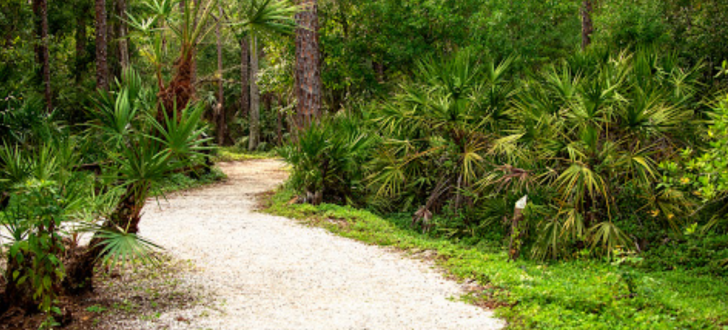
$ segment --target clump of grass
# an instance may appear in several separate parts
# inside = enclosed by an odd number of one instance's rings
[[[635,267],[628,262],[615,262],[611,260],[577,259],[552,263],[527,260],[509,262],[505,249],[493,250],[492,245],[450,240],[409,229],[404,218],[395,216],[389,217],[350,207],[327,204],[316,206],[305,204],[289,204],[295,193],[285,189],[272,196],[268,202],[267,212],[305,221],[312,225],[323,227],[339,235],[378,245],[389,246],[412,252],[430,250],[436,253],[435,262],[453,276],[462,280],[475,279],[484,290],[474,300],[470,293],[463,300],[485,306],[496,307],[497,315],[506,319],[511,329],[724,329],[728,326],[728,283],[725,278],[699,276],[681,271],[649,271]]]
[[[240,147],[221,147],[216,150],[213,159],[216,162],[222,162],[241,161],[255,159],[267,159],[276,157],[274,151],[268,151],[264,152],[260,151],[256,151],[252,152]]]
[[[200,174],[199,177],[195,178],[189,174],[177,173],[171,175],[166,179],[153,187],[154,196],[158,196],[169,193],[191,189],[211,184],[225,180],[227,177],[219,168],[213,167],[209,173]]]

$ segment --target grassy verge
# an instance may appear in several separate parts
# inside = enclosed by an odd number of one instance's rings
[[[216,162],[240,161],[254,159],[265,159],[272,158],[276,157],[275,153],[271,151],[267,152],[252,152],[242,148],[236,147],[221,147],[216,150],[213,160]]]
[[[292,191],[282,190],[272,196],[266,210],[270,213],[302,220],[312,225],[324,227],[337,234],[372,244],[394,247],[414,253],[426,250],[435,251],[435,261],[457,279],[473,279],[479,282],[483,289],[462,298],[481,305],[496,307],[497,315],[506,319],[512,329],[728,329],[728,281],[723,278],[694,276],[681,271],[652,272],[605,260],[578,260],[550,263],[540,263],[526,260],[509,263],[505,252],[489,243],[474,245],[430,236],[408,228],[409,219],[405,216],[382,217],[367,211],[344,206],[328,205],[287,204],[293,197]]]
[[[190,176],[180,173],[176,173],[172,175],[164,181],[155,185],[152,191],[154,196],[158,196],[169,193],[191,189],[218,182],[226,179],[226,175],[217,167],[213,167],[210,173],[200,175],[200,177],[196,179],[190,177]]]

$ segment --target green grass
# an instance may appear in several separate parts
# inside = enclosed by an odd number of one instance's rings
[[[432,250],[437,252],[436,262],[451,274],[460,279],[475,279],[486,288],[482,293],[463,298],[467,301],[484,303],[489,306],[501,306],[496,309],[497,315],[506,319],[511,329],[728,329],[728,282],[725,278],[697,276],[680,271],[651,272],[603,260],[590,259],[545,263],[523,260],[509,263],[506,253],[488,243],[472,245],[430,236],[407,228],[408,219],[402,216],[382,217],[367,211],[350,207],[325,204],[318,206],[303,204],[287,205],[294,195],[291,191],[281,190],[272,197],[267,212],[283,216],[304,220],[313,225],[324,227],[339,235],[372,244],[395,247],[410,252]]]
[[[252,152],[247,150],[239,147],[221,147],[216,150],[213,159],[216,162],[220,162],[241,161],[255,159],[267,159],[277,157],[273,151],[263,152],[256,151]]]
[[[226,179],[226,175],[217,167],[213,167],[210,173],[202,174],[198,179],[194,179],[187,175],[180,173],[173,174],[164,181],[153,186],[152,193],[154,196],[158,196],[169,193],[191,189],[218,182]]]

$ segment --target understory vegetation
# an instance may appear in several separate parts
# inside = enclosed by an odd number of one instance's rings
[[[372,244],[396,248],[414,257],[432,260],[449,274],[460,280],[475,280],[480,285],[460,299],[487,308],[494,308],[497,315],[506,319],[510,329],[723,329],[728,321],[727,301],[728,283],[724,277],[704,275],[710,272],[703,269],[706,258],[697,256],[720,247],[720,243],[713,245],[703,245],[702,239],[691,239],[689,244],[668,247],[670,251],[681,251],[673,255],[662,252],[637,255],[623,251],[615,252],[612,258],[594,258],[584,254],[567,260],[545,262],[523,259],[512,262],[498,239],[454,239],[421,231],[410,226],[412,215],[400,213],[383,216],[366,210],[332,204],[290,204],[296,193],[288,188],[277,192],[270,200],[266,212],[302,220],[312,225],[324,227],[340,235]]]
[[[649,50],[615,53],[594,48],[531,72],[516,72],[513,57],[497,62],[475,58],[465,51],[445,60],[424,59],[419,70],[390,100],[364,105],[355,112],[337,114],[300,134],[298,142],[280,149],[280,153],[293,167],[291,187],[315,204],[321,201],[370,207],[383,214],[402,212],[412,213],[412,223],[426,232],[453,239],[473,240],[511,236],[511,255],[523,251],[525,257],[540,260],[573,259],[577,257],[608,257],[620,250],[631,253],[646,252],[677,241],[699,236],[714,243],[727,228],[723,209],[713,201],[722,199],[726,191],[720,187],[725,167],[721,153],[722,117],[728,105],[724,96],[703,97],[698,80],[699,67],[681,67],[676,57]],[[726,275],[724,253],[718,249],[705,274]],[[515,203],[527,195],[521,219],[514,219]]]
[[[148,198],[225,179],[213,163],[280,156],[290,165],[291,177],[272,205],[274,213],[311,218],[346,236],[412,251],[436,250],[438,263],[460,278],[476,279],[483,287],[467,299],[497,309],[513,328],[682,329],[727,328],[725,279],[728,274],[728,44],[728,2],[720,0],[591,0],[557,1],[513,0],[4,0],[0,4],[0,225],[0,323],[8,315],[43,315],[39,328],[60,328],[74,322],[63,305],[92,293],[97,267],[154,260],[156,245],[137,234]],[[80,244],[83,234],[92,239],[89,245]]]
[[[436,250],[438,263],[460,279],[475,279],[483,286],[474,302],[497,309],[515,329],[722,329],[728,325],[725,310],[728,268],[728,217],[724,202],[728,194],[726,156],[726,55],[717,49],[695,44],[698,39],[670,39],[692,33],[667,2],[608,2],[597,5],[602,9],[582,25],[582,50],[561,48],[546,39],[565,25],[549,25],[545,34],[528,36],[537,49],[512,41],[510,51],[471,39],[479,32],[472,31],[456,48],[438,52],[419,49],[389,73],[402,74],[377,87],[376,97],[357,98],[298,133],[293,142],[276,150],[292,168],[286,188],[275,196],[270,212],[310,220],[340,234],[374,244],[391,245],[409,251]],[[712,23],[704,38],[714,38],[723,25],[702,15]],[[413,45],[417,42],[388,39],[388,45]],[[504,11],[504,16],[515,20],[520,14]],[[714,6],[713,19],[726,12]],[[569,6],[549,8],[553,15]],[[535,6],[527,1],[510,6]],[[687,1],[683,10],[696,10]],[[378,5],[361,5],[371,11]],[[443,39],[458,40],[457,34]]]

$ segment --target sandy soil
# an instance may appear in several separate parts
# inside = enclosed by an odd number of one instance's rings
[[[236,163],[226,163],[219,165],[230,178],[227,182],[175,195],[146,207],[140,233],[164,247],[173,257],[191,261],[198,268],[178,274],[180,279],[189,287],[201,287],[216,303],[194,304],[192,308],[167,311],[154,320],[134,321],[122,326],[130,329],[426,329],[501,329],[503,321],[495,318],[488,311],[455,300],[463,292],[457,283],[446,279],[425,262],[408,258],[399,253],[332,235],[323,229],[306,227],[288,219],[256,213],[254,195],[272,189],[287,177],[282,163],[272,160],[258,160]]]

